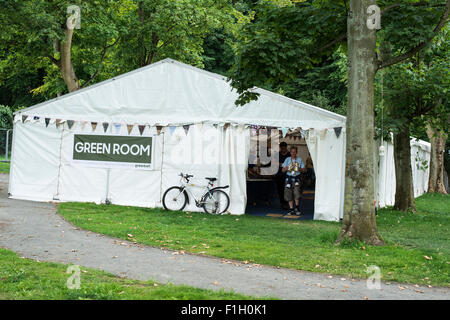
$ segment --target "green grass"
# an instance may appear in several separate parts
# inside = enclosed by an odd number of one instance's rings
[[[0,162],[0,173],[9,173],[10,169],[10,163],[8,162]],[[0,156],[0,160],[4,160],[5,158],[4,156]]]
[[[63,203],[59,205],[59,213],[72,223],[83,228],[115,237],[131,240],[149,245],[255,263],[354,277],[365,278],[367,265],[375,265],[380,266],[383,280],[444,286],[450,286],[449,276],[450,204],[450,196],[436,195],[425,195],[417,199],[416,203],[418,210],[417,214],[396,212],[389,209],[381,209],[377,218],[378,230],[387,244],[381,247],[369,246],[356,242],[335,245],[334,242],[340,230],[341,223],[318,221],[296,221],[249,216],[217,216],[200,213],[168,212],[163,210],[108,205],[98,205],[86,203]]]
[[[152,281],[137,281],[114,276],[105,272],[81,267],[80,289],[68,289],[66,283],[71,274],[66,274],[67,265],[57,263],[39,262],[33,260],[21,258],[14,252],[0,248],[0,300],[11,299],[56,299],[60,300],[87,299],[102,300],[113,299],[178,300],[187,299],[191,300],[226,299],[251,299],[249,297],[222,290],[217,291],[200,289],[184,286],[178,286],[170,284],[162,285]]]

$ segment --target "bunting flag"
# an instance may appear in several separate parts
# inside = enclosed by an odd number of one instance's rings
[[[288,128],[281,128],[282,133],[282,137],[285,138],[289,130]]]
[[[28,117],[27,115],[22,115],[22,122],[25,123],[25,122]]]
[[[41,117],[35,116],[33,118],[34,121],[38,121],[40,118]]]
[[[45,123],[47,128],[50,122],[50,118],[45,118]]]
[[[97,122],[91,122],[91,125],[92,131],[95,131],[97,126]]]
[[[105,122],[102,123],[102,124],[104,131],[105,134],[109,126],[109,123]]]
[[[335,127],[334,130],[337,137],[338,139],[340,135],[342,130],[342,127]]]
[[[56,128],[59,128],[60,124],[61,126],[62,120],[61,119],[56,119]]]
[[[230,125],[230,123],[225,123],[223,130],[224,128],[224,132]]]
[[[80,123],[81,129],[81,130],[85,130],[84,129],[86,125],[87,121],[83,121]]]
[[[69,130],[72,128],[75,122],[76,121],[70,120],[67,121],[67,122]]]
[[[302,139],[305,139],[307,132],[307,130],[302,130],[304,129],[300,128],[300,132]]]
[[[169,126],[171,136],[172,135],[173,135],[174,132],[176,128],[175,126]]]
[[[119,134],[121,128],[121,124],[119,123],[115,123],[114,126],[116,135],[117,134]]]
[[[130,135],[132,130],[134,126],[135,125],[132,125],[128,124],[127,127],[128,134]]]
[[[140,125],[138,126],[141,137],[144,131],[146,126],[144,125]]]
[[[189,129],[190,129],[190,125],[183,125],[183,129],[184,129],[186,135],[188,135]]]
[[[156,126],[157,130],[157,133],[159,136],[163,128],[163,126]]]

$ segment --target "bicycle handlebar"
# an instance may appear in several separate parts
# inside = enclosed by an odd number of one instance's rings
[[[182,173],[181,172],[179,176],[181,176],[181,177],[186,179],[187,180],[192,177],[193,177],[193,175],[185,174],[185,175]]]

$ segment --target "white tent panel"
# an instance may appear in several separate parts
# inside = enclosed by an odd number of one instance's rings
[[[396,183],[394,154],[394,146],[392,142],[388,141],[384,141],[383,145],[385,146],[385,155],[381,157],[378,154],[378,148],[377,151],[377,158],[379,162],[378,173],[378,183],[376,192],[377,200],[379,207],[393,206],[395,202]],[[431,148],[429,143],[421,140],[411,139],[411,164],[413,179],[414,196],[417,197],[423,194],[427,191],[428,186],[430,151]]]
[[[345,132],[341,132],[339,139],[336,135],[333,129],[329,130],[310,130],[306,141],[313,161],[316,178],[314,210],[314,219],[320,220],[339,221],[342,212],[343,202],[343,185],[344,173],[343,169],[345,156]]]
[[[61,132],[53,128],[46,128],[35,124],[16,122],[14,125],[13,150],[10,172],[10,176],[9,193],[20,199],[24,199],[40,201],[51,201],[56,193],[58,181],[59,159],[59,155],[61,139]]]
[[[414,191],[414,196],[417,197],[425,193],[428,190],[430,157],[431,147],[430,143],[421,140],[411,139],[411,164],[413,173]]]

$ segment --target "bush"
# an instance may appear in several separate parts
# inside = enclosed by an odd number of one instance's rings
[[[0,106],[0,129],[11,129],[13,125],[13,112],[11,108],[7,106],[1,105]]]

